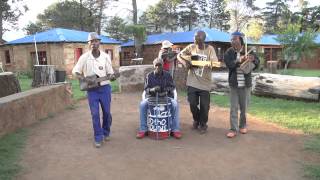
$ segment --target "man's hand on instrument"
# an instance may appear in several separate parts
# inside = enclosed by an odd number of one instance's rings
[[[254,55],[250,54],[247,56],[247,59],[251,62],[253,62],[255,58]]]
[[[115,81],[116,79],[116,78],[115,74],[111,74],[110,77],[110,81]]]
[[[185,60],[185,66],[187,69],[191,69],[192,68],[192,64],[191,61]]]
[[[162,97],[167,95],[167,92],[165,90],[164,92],[160,92],[159,91],[158,96],[161,96]]]
[[[161,90],[160,86],[156,86],[152,88],[151,87],[150,92],[154,93],[159,92],[160,92],[160,88]]]

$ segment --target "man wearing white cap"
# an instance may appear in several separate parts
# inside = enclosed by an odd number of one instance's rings
[[[171,75],[173,77],[175,65],[175,62],[177,55],[178,54],[171,50],[173,45],[170,41],[166,40],[165,40],[162,42],[162,46],[160,51],[159,52],[158,58],[163,60],[163,70],[168,71]]]
[[[111,94],[111,88],[109,79],[104,81],[100,82],[98,87],[91,89],[87,90],[87,95],[91,113],[94,133],[94,139],[95,145],[98,149],[104,140],[109,140],[111,121],[112,123],[112,117],[110,112]],[[108,74],[114,74],[111,62],[110,56],[104,52],[99,50],[100,38],[98,34],[94,32],[88,34],[88,42],[90,50],[82,55],[73,69],[72,72],[77,78],[82,79],[86,77],[94,75],[98,77],[104,77]],[[101,128],[99,109],[99,104],[101,104],[103,116],[102,126]],[[114,75],[111,80],[115,80]],[[88,81],[90,79],[85,79]]]

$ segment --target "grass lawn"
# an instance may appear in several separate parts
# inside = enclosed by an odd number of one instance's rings
[[[320,133],[320,103],[316,102],[309,102],[295,101],[279,99],[267,98],[263,97],[251,96],[251,99],[249,107],[249,113],[266,121],[276,123],[282,126],[293,129],[298,129],[302,130],[306,133],[317,134],[315,133]],[[214,95],[210,97],[214,104],[223,107],[229,107],[229,97],[227,96]]]
[[[15,179],[15,177],[21,169],[21,167],[18,163],[23,149],[25,145],[25,142],[27,138],[27,130],[23,129],[16,132],[12,133],[11,133],[0,138],[0,179],[7,180]]]
[[[251,96],[251,99],[249,107],[249,114],[256,116],[265,121],[275,123],[288,128],[293,129],[297,129],[301,130],[305,133],[313,135],[313,138],[305,143],[305,149],[308,151],[312,151],[320,153],[320,103],[316,102],[309,102],[295,101],[280,99],[267,98],[263,97]],[[305,175],[311,179],[320,179],[320,165],[305,165]],[[210,100],[215,104],[219,106],[229,108],[229,96],[213,95]]]
[[[23,75],[19,75],[18,78],[20,85],[22,93],[24,91],[30,90],[32,87],[31,88],[32,80],[32,79],[27,76]]]
[[[86,97],[86,92],[80,90],[79,85],[79,81],[75,79],[70,79],[66,81],[73,83],[72,84],[73,95],[73,99],[78,100]],[[21,88],[22,91],[26,91],[31,89],[32,79],[27,76],[23,75],[21,75],[18,77]],[[113,81],[112,83],[111,81],[112,91],[113,92],[118,92],[119,90],[119,88],[118,81]]]
[[[309,77],[320,77],[320,70],[316,70],[302,69],[287,69],[286,71],[282,70],[279,70],[279,74],[290,75],[298,76]]]

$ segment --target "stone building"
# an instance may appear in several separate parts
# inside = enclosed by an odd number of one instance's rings
[[[60,28],[56,28],[47,31],[27,36],[23,38],[8,42],[0,46],[0,62],[2,62],[3,66],[6,71],[21,72],[27,72],[32,71],[32,67],[39,62],[40,65],[55,65],[57,70],[64,70],[70,76],[73,67],[81,55],[88,50],[88,44],[87,42],[88,32]],[[100,48],[111,56],[113,66],[117,68],[120,64],[119,52],[120,48],[120,42],[102,35],[101,36],[101,43]]]

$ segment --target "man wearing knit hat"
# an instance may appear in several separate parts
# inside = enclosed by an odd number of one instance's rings
[[[140,106],[140,127],[138,132],[136,136],[139,139],[144,138],[147,133],[147,117],[148,97],[155,97],[157,93],[160,94],[166,93],[170,100],[172,105],[171,110],[173,116],[172,121],[170,125],[172,134],[176,139],[180,139],[182,135],[180,131],[179,120],[179,109],[177,101],[174,98],[173,90],[174,92],[175,86],[173,80],[171,76],[167,71],[163,71],[163,61],[157,57],[153,62],[154,67],[154,71],[148,73],[145,80],[145,84],[144,89],[146,93],[147,98],[141,101]]]
[[[260,62],[256,55],[253,52],[248,55],[244,54],[246,53],[243,37],[245,35],[237,31],[231,34],[231,47],[225,52],[224,59],[226,65],[229,70],[229,78],[228,78],[230,89],[230,131],[225,135],[229,138],[232,138],[236,136],[238,131],[242,134],[246,134],[248,130],[247,129],[246,113],[251,92],[252,80],[251,76],[251,72],[244,72],[240,67],[242,63],[246,61],[250,61],[254,66],[253,70],[257,68]],[[240,122],[238,126],[238,107],[240,107]]]

